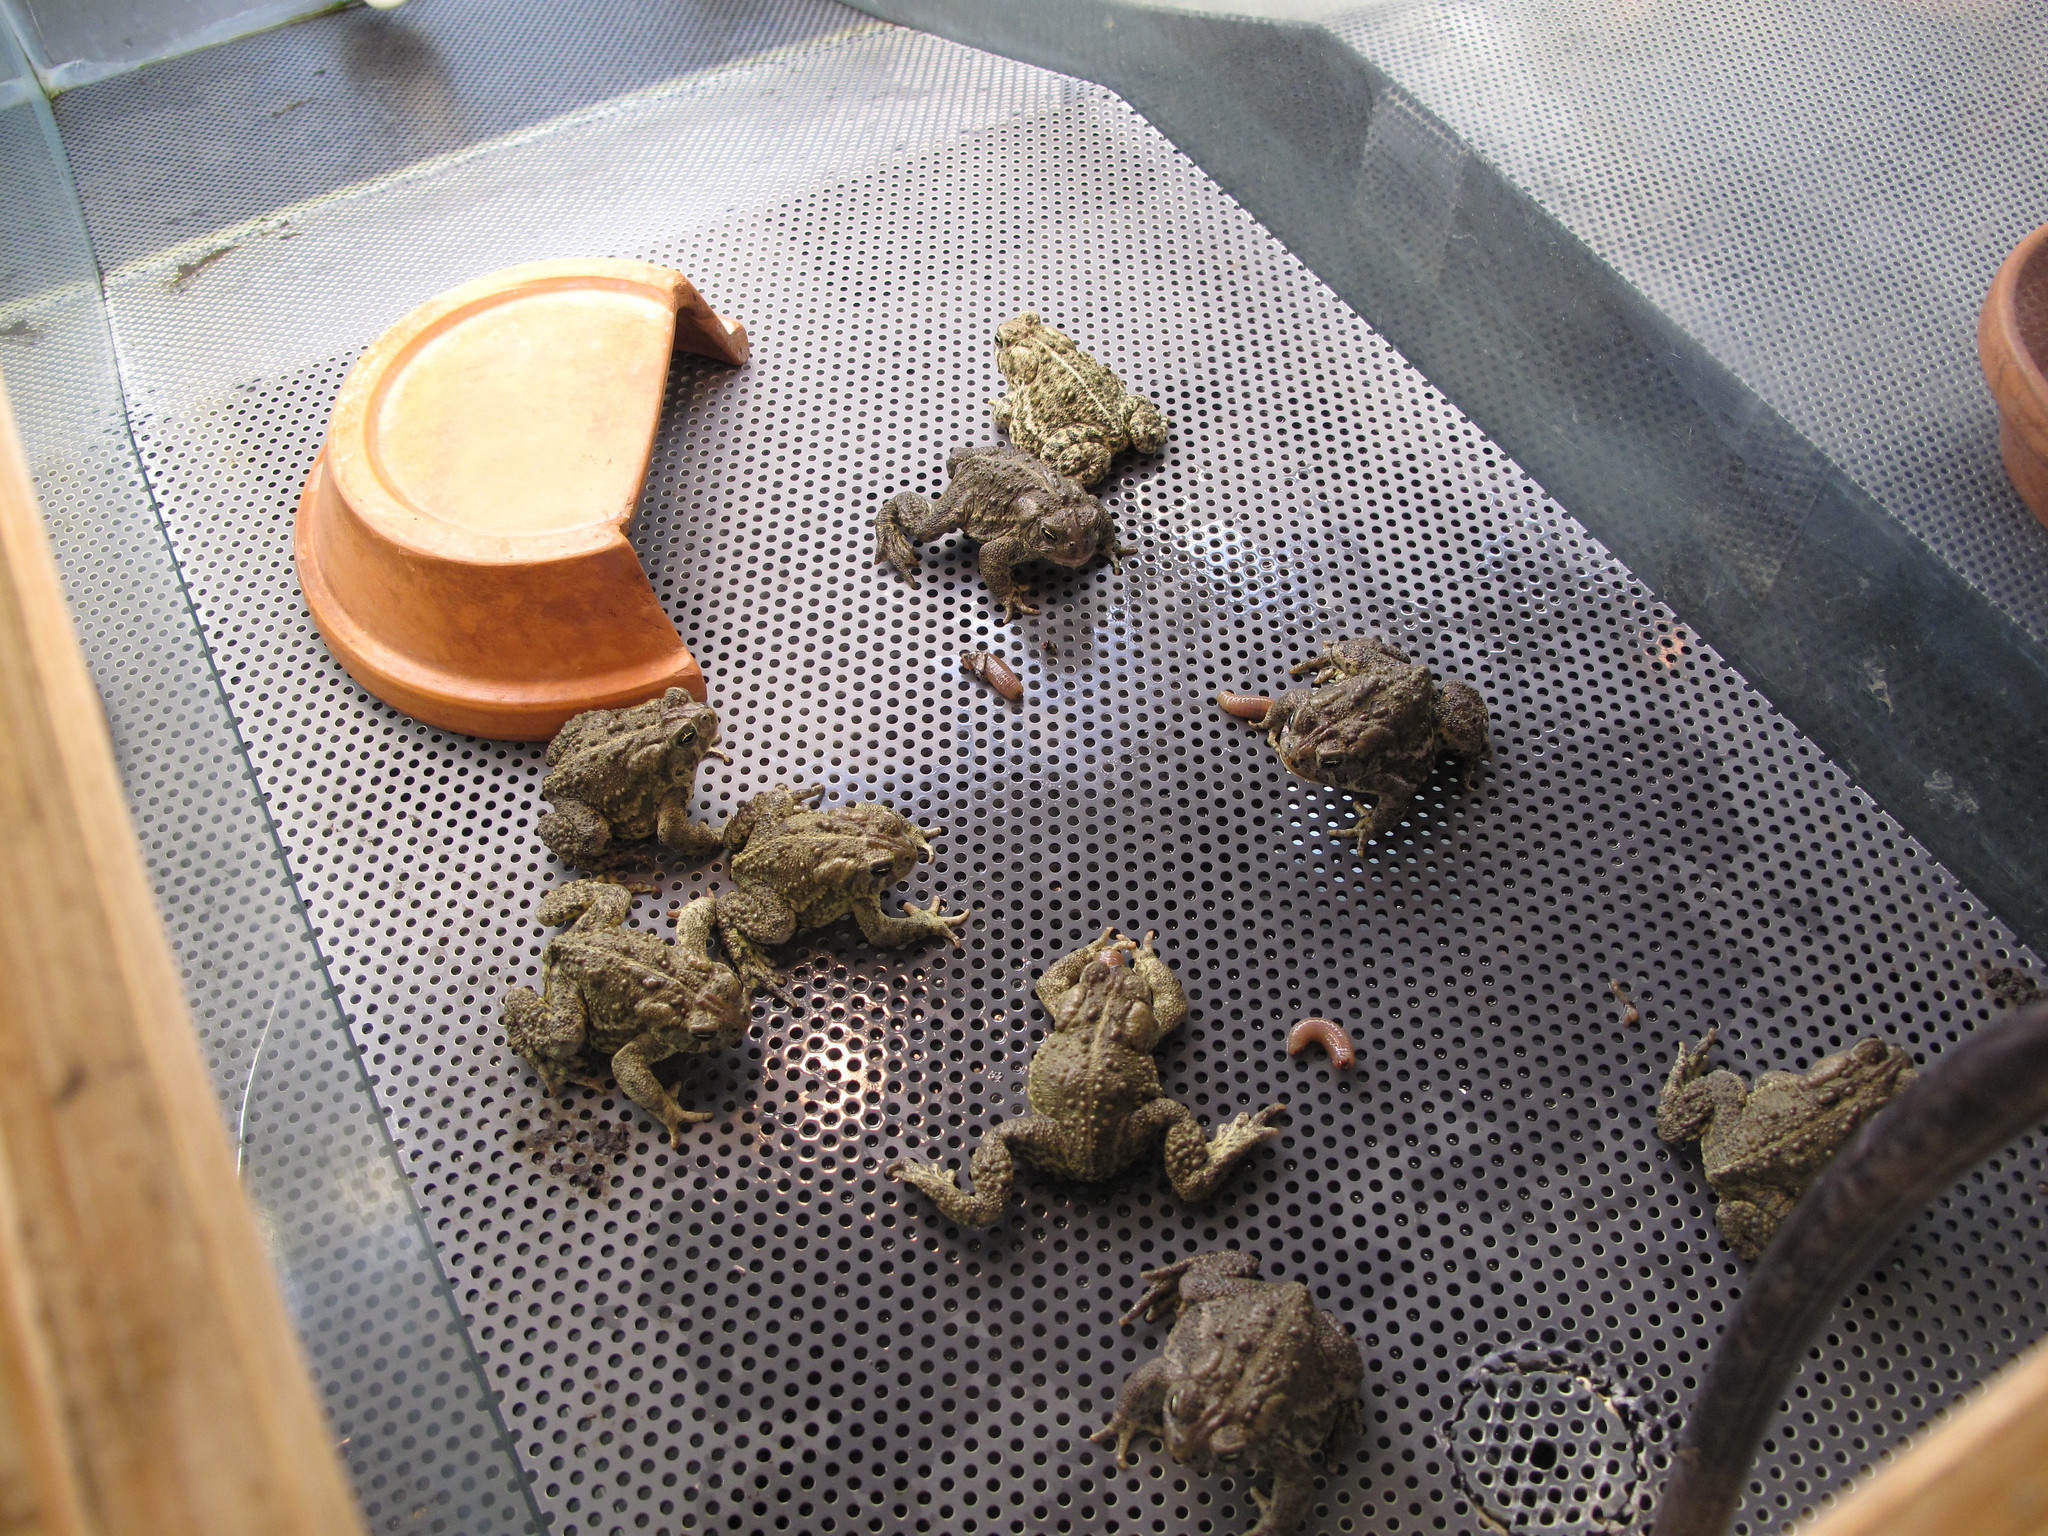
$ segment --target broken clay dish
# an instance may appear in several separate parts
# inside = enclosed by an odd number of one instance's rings
[[[665,613],[625,536],[649,463],[672,346],[739,365],[749,352],[744,328],[713,313],[680,271],[626,259],[566,259],[509,267],[438,296],[409,313],[366,350],[341,385],[326,442],[301,497],[294,540],[302,590],[321,635],[356,682],[397,709],[436,726],[494,739],[543,740],[580,711],[635,703],[678,685],[703,698],[703,675]]]
[[[1981,313],[1979,331],[1980,362],[2001,414],[2000,446],[2003,463],[2019,496],[2042,522],[2048,523],[2048,225],[2041,226],[2018,244],[1999,269]]]

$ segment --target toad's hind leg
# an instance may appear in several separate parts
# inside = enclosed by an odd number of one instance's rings
[[[771,893],[735,891],[717,897],[716,916],[718,931],[747,997],[764,990],[786,998],[786,978],[773,963],[764,946],[786,943],[795,934],[796,914]]]
[[[876,564],[891,564],[915,585],[919,563],[915,547],[957,527],[958,517],[942,500],[936,503],[918,493],[906,491],[898,494],[885,503],[876,518]]]
[[[1129,1131],[1133,1136],[1150,1136],[1163,1126],[1166,1130],[1164,1156],[1168,1176],[1180,1199],[1196,1202],[1210,1197],[1237,1163],[1263,1142],[1281,1134],[1278,1128],[1267,1125],[1268,1119],[1286,1109],[1284,1103],[1274,1103],[1255,1113],[1241,1113],[1208,1138],[1198,1117],[1180,1102],[1163,1096],[1146,1105],[1130,1118]]]
[[[619,1087],[637,1104],[661,1121],[667,1130],[669,1146],[680,1149],[684,1127],[690,1123],[707,1121],[716,1117],[710,1112],[683,1109],[658,1079],[652,1069],[654,1063],[676,1054],[676,1047],[650,1030],[619,1049],[612,1058],[612,1074]]]
[[[1063,427],[1048,435],[1035,453],[1059,473],[1077,481],[1085,487],[1097,484],[1108,473],[1113,456],[1102,427],[1076,424]]]
[[[905,1159],[892,1163],[885,1171],[886,1177],[918,1187],[933,1200],[943,1215],[961,1226],[978,1227],[990,1225],[1001,1216],[1015,1177],[1015,1162],[1011,1142],[1017,1143],[1014,1150],[1033,1162],[1056,1161],[1057,1122],[1035,1114],[994,1125],[984,1136],[970,1159],[968,1173],[974,1187],[972,1193],[961,1190],[954,1175],[938,1163]]]
[[[565,864],[573,868],[592,869],[603,867],[613,854],[610,826],[605,818],[587,804],[564,800],[538,818],[536,831],[543,844]]]
[[[1740,1258],[1748,1262],[1756,1261],[1769,1245],[1776,1231],[1796,1203],[1786,1192],[1773,1189],[1755,1189],[1750,1199],[1721,1199],[1716,1208],[1717,1220],[1729,1248]]]

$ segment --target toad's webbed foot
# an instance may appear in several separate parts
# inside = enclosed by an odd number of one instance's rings
[[[1286,1109],[1285,1103],[1274,1103],[1254,1113],[1241,1113],[1205,1140],[1199,1119],[1175,1100],[1162,1098],[1140,1112],[1140,1118],[1152,1113],[1169,1120],[1165,1151],[1168,1176],[1178,1195],[1185,1200],[1202,1200],[1212,1195],[1235,1165],[1262,1143],[1279,1135],[1280,1131],[1266,1122]]]
[[[1004,609],[1006,621],[1013,621],[1022,616],[1037,616],[1042,610],[1028,600],[1034,595],[1024,588],[1012,586],[1006,593],[1000,595],[999,599]]]
[[[952,914],[942,912],[942,898],[934,896],[928,909],[905,903],[900,909],[901,916],[891,917],[882,913],[878,901],[856,906],[852,913],[865,938],[877,947],[892,948],[903,947],[935,937],[943,938],[958,947],[962,942],[957,930],[971,918],[971,912]]]

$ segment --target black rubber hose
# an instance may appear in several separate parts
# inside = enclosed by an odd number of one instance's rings
[[[1653,1536],[1723,1536],[1735,1514],[1762,1432],[1816,1330],[1853,1281],[1929,1200],[1998,1148],[2048,1117],[2048,1002],[2026,1007],[1955,1046],[1910,1082],[1835,1159],[1786,1219],[1763,1256],[1707,1365],[1704,1381],[1691,1407],[1655,1521]]]

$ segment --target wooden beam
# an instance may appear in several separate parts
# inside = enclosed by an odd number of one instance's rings
[[[2043,1339],[1946,1416],[1928,1427],[1895,1459],[1866,1478],[1829,1509],[1799,1529],[1797,1536],[2035,1536],[2048,1531],[2048,1339]]]
[[[0,1455],[2,1530],[73,1536],[361,1536],[353,1499],[236,1170],[130,823],[99,699],[74,634],[4,389],[0,388],[0,943],[0,1394],[0,1423],[18,1438]]]

